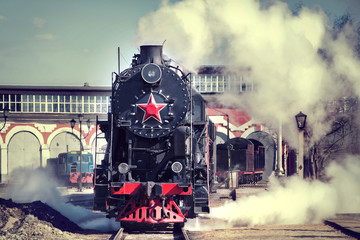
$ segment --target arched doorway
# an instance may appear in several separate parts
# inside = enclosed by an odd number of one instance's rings
[[[8,147],[8,173],[11,174],[15,169],[20,168],[26,168],[35,169],[41,166],[41,154],[40,143],[38,139],[35,135],[30,132],[24,131],[20,131],[12,136],[9,142]]]
[[[52,140],[50,144],[50,158],[55,158],[57,157],[59,153],[64,153],[70,151],[79,151],[80,149],[80,145],[79,138],[73,134],[68,132],[62,132],[58,134],[52,139]]]

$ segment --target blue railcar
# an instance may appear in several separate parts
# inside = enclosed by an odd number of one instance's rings
[[[52,174],[54,174],[61,185],[70,186],[78,184],[81,179],[83,186],[92,186],[93,180],[93,175],[94,165],[93,156],[91,153],[84,151],[80,154],[79,151],[70,151],[72,152],[60,153],[57,158],[51,158],[47,160],[47,169],[52,171]],[[82,177],[80,178],[80,172],[82,173]],[[80,168],[80,161],[82,166]],[[81,154],[81,162],[80,160],[80,156]]]

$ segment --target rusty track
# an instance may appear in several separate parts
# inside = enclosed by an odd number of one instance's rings
[[[181,229],[183,237],[184,240],[190,240],[189,235],[188,237],[188,232],[182,227]]]
[[[116,235],[115,234],[114,238],[109,239],[111,240],[123,240],[125,236],[124,235],[124,228],[120,228]]]
[[[189,235],[188,237],[188,233],[183,227],[181,228],[176,228],[157,230],[159,229],[149,229],[125,230],[124,228],[120,228],[116,235],[111,237],[109,240],[138,240],[136,239],[149,240],[159,239],[166,240],[190,240]]]

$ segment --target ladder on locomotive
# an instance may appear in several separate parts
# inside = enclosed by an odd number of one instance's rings
[[[102,159],[103,161],[106,155],[110,156],[109,155],[109,149],[107,146],[105,151],[100,151],[98,148],[99,141],[102,139],[106,139],[105,134],[106,133],[102,133],[102,135],[103,136],[99,136],[101,133],[97,133],[100,125],[102,121],[98,121],[98,116],[96,116],[96,122],[95,143],[95,162],[96,166],[93,168],[95,169],[94,176],[94,195],[93,210],[104,211],[106,211],[106,200],[107,196],[108,182],[102,182],[102,180],[97,180],[97,175],[101,175],[104,174],[108,175],[108,170],[100,165],[97,164],[98,162],[101,163]]]
[[[98,116],[96,116],[96,124],[95,141],[95,164],[97,164],[99,160],[100,160],[103,160],[106,154],[110,154],[106,151],[109,151],[107,147],[105,151],[99,151],[98,147],[98,143],[100,139],[106,139],[105,137],[105,133],[103,133],[102,132],[103,136],[99,136],[100,132],[99,134],[98,131],[100,125],[100,121],[98,120]],[[99,156],[103,156],[101,157],[103,158],[99,159]]]
[[[210,212],[209,203],[209,188],[208,181],[209,179],[207,166],[205,165],[200,164],[196,163],[193,161],[194,166],[193,167],[194,171],[193,178],[195,194],[194,195],[194,201],[195,213],[208,213]],[[195,122],[194,120],[193,124],[194,128],[200,127],[201,128],[205,128],[202,130],[206,130],[207,125],[207,121],[201,122],[203,121]],[[196,177],[202,174],[205,173],[206,180],[200,178],[196,178]],[[201,133],[198,139],[206,137],[206,135],[204,136],[202,131],[202,135]]]

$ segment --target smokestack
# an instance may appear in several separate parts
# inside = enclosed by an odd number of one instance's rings
[[[164,64],[163,63],[162,54],[162,45],[144,45],[140,46],[140,56],[141,54],[140,60],[140,64],[153,63],[160,65]]]

